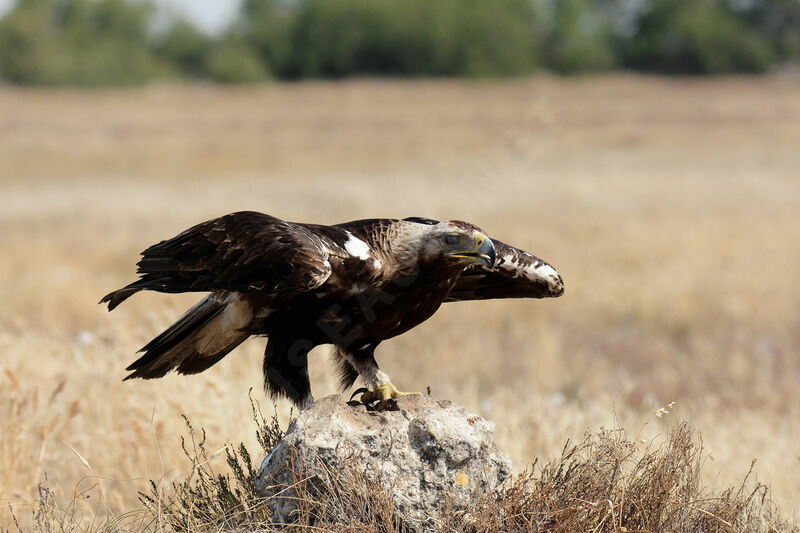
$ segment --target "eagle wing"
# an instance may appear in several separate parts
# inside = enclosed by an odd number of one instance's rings
[[[331,274],[326,240],[308,228],[258,212],[236,212],[196,225],[173,238],[154,245],[144,251],[138,265],[139,280],[104,297],[101,302],[108,302],[110,310],[139,290],[146,289],[170,293],[201,291],[258,291],[270,293],[289,291],[303,292],[312,290],[323,284]]]
[[[564,289],[562,278],[554,268],[544,261],[524,251],[499,241],[492,239],[495,246],[497,260],[492,267],[476,264],[464,270],[446,298],[445,302],[507,298],[543,298],[560,296]]]

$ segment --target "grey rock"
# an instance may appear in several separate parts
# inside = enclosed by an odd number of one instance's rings
[[[350,406],[337,394],[320,400],[304,411],[292,422],[285,436],[264,460],[255,480],[259,494],[267,498],[276,524],[296,521],[297,499],[294,487],[299,479],[307,480],[317,490],[325,490],[335,485],[334,478],[343,471],[350,471],[387,489],[392,496],[395,511],[405,526],[422,531],[436,531],[436,520],[444,503],[449,500],[457,510],[468,512],[480,499],[507,479],[511,471],[511,459],[497,449],[493,439],[494,424],[449,401],[439,401],[424,395],[403,396],[397,402],[397,410],[370,413],[362,406]]]

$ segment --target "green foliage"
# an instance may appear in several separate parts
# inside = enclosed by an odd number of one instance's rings
[[[706,74],[765,71],[777,63],[800,62],[800,1],[789,0],[557,0],[243,0],[238,17],[221,36],[208,36],[184,20],[177,20],[159,32],[153,0],[20,0],[0,20],[0,82],[36,85],[130,85],[165,77],[210,80],[225,83],[255,82],[274,77],[284,79],[360,76],[454,76],[479,77],[522,75],[543,68],[566,74],[600,71],[621,67],[668,73]]]
[[[244,42],[255,50],[263,64],[268,65],[272,73],[279,77],[288,77],[296,70],[293,66],[294,58],[291,39],[291,34],[296,16],[296,9],[291,8],[278,0],[243,0],[238,21],[234,24],[234,31],[242,35]]]
[[[0,23],[0,76],[10,82],[41,84],[54,83],[63,78],[63,60],[59,57],[61,52],[52,31],[51,13],[48,5],[42,1],[23,1],[8,15]]]
[[[769,41],[778,59],[784,61],[800,62],[800,0],[761,0],[754,2],[745,14],[753,23],[763,37]]]
[[[261,81],[269,77],[267,67],[254,49],[238,37],[230,35],[217,42],[207,55],[204,65],[204,71],[209,79],[224,83],[251,83]]]
[[[553,7],[553,19],[552,30],[547,42],[547,62],[552,69],[561,73],[569,74],[607,70],[614,67],[616,63],[613,47],[613,33],[610,22],[594,4],[587,0],[559,0]]]
[[[764,37],[746,23],[726,4],[720,0],[653,0],[639,21],[637,31],[624,46],[627,63],[634,68],[672,73],[703,73],[760,72],[766,70],[774,60],[772,49]]]
[[[457,28],[456,55],[459,59],[464,73],[474,76],[499,76],[520,74],[532,71],[539,66],[538,61],[541,33],[535,11],[531,7],[530,2],[513,0],[503,2],[467,2],[468,8],[460,9],[461,21]]]
[[[161,38],[156,42],[156,52],[161,59],[166,61],[182,74],[191,78],[201,78],[205,76],[208,58],[213,48],[213,40],[209,37],[184,20],[179,20],[174,22]]]
[[[15,83],[86,85],[123,84],[137,83],[151,78],[157,74],[161,67],[156,59],[149,42],[150,21],[155,9],[149,2],[128,3],[116,0],[20,0],[13,10],[0,21],[0,77]]]
[[[537,67],[536,15],[527,0],[440,0],[433,2],[426,0],[308,0],[299,7],[291,36],[295,62],[293,74],[300,77],[339,77],[352,74],[387,75],[444,75],[491,76],[529,73]]]

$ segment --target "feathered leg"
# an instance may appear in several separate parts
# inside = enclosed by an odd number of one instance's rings
[[[265,352],[263,367],[265,382],[265,390],[274,399],[281,397],[287,397],[301,410],[310,406],[314,401],[311,394],[308,370],[308,353],[315,346],[310,340],[278,337],[273,335],[269,337]]]
[[[342,393],[350,388],[355,382],[359,375],[358,372],[348,359],[349,355],[345,356],[346,351],[334,345],[330,359],[331,364],[339,378],[339,388]]]

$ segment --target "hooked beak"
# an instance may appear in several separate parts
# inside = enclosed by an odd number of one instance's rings
[[[463,258],[471,260],[477,263],[482,263],[491,268],[493,267],[496,259],[496,251],[493,242],[484,234],[476,232],[471,243],[464,243],[469,246],[463,249],[454,251],[449,255],[452,257]]]

